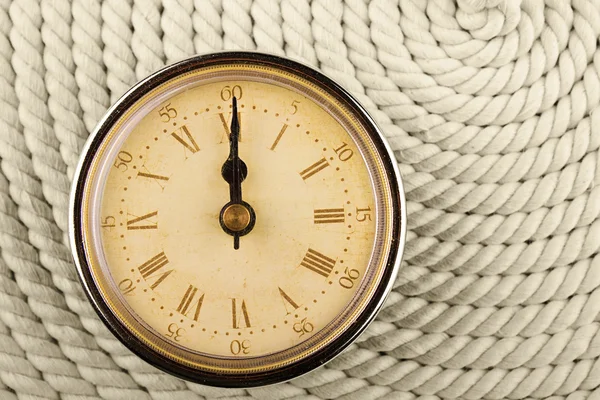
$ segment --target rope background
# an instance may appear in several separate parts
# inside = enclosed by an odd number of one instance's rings
[[[600,50],[600,0],[430,0],[105,0],[0,0],[0,399],[130,400],[281,399],[567,399],[600,398]],[[222,49],[254,49],[292,57],[319,68],[353,92],[383,128],[394,149],[404,178],[409,222],[403,269],[381,314],[359,341],[327,366],[289,383],[249,390],[224,390],[188,383],[159,372],[132,355],[105,329],[83,294],[66,243],[67,209],[70,180],[84,141],[109,105],[135,82],[164,65],[192,55]]]

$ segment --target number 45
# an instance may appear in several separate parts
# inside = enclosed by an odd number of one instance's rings
[[[158,111],[159,115],[162,117],[162,121],[166,123],[167,122],[168,122],[173,118],[177,117],[177,112],[175,108],[171,107],[171,103],[168,103]]]

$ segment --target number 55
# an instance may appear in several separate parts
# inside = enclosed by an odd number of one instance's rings
[[[163,122],[168,122],[173,118],[177,117],[177,112],[175,108],[171,107],[171,103],[168,103],[168,104],[161,108],[158,112],[161,117]]]

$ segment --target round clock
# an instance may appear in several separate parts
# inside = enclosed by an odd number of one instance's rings
[[[74,180],[71,202],[70,238],[76,264],[87,295],[103,321],[126,346],[152,365],[187,380],[223,387],[249,387],[285,381],[314,369],[338,354],[364,331],[382,305],[398,271],[405,234],[405,208],[400,176],[392,153],[370,116],[345,90],[315,70],[295,62],[274,56],[247,52],[226,52],[192,58],[164,68],[136,85],[111,108],[88,141]]]

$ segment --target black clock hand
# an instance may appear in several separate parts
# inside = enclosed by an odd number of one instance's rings
[[[228,182],[230,190],[230,202],[223,207],[220,214],[220,223],[223,230],[234,237],[234,249],[239,249],[239,238],[251,231],[255,223],[255,214],[253,208],[242,199],[242,189],[241,184],[248,174],[248,170],[246,164],[239,158],[239,138],[240,128],[237,110],[237,99],[233,96],[232,103],[232,120],[230,128],[230,153],[228,158],[222,166],[221,173],[225,181]]]
[[[228,158],[223,165],[221,173],[226,182],[228,182],[230,186],[230,198],[231,202],[240,203],[242,202],[242,194],[241,183],[246,177],[248,172],[246,164],[239,157],[239,136],[240,128],[237,110],[237,99],[233,96],[232,107],[232,120],[230,128],[230,134],[229,138],[230,144],[230,153]]]

